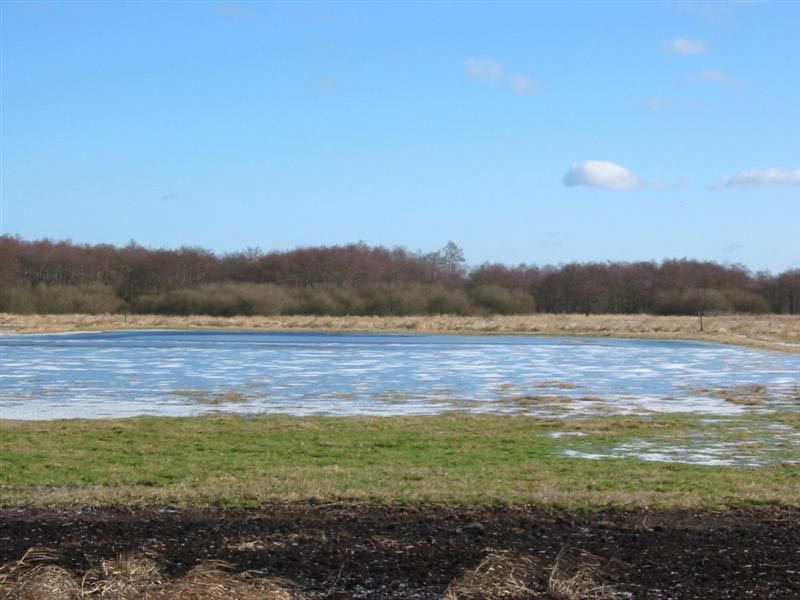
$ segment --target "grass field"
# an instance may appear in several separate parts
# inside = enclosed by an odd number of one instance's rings
[[[715,424],[688,416],[616,417],[565,422],[519,417],[448,415],[433,417],[347,418],[236,417],[156,418],[146,417],[120,420],[29,422],[0,421],[0,505],[51,505],[164,504],[207,506],[255,506],[268,502],[317,501],[321,502],[440,503],[467,505],[524,504],[583,509],[604,507],[711,508],[765,504],[800,506],[800,458],[796,444],[772,450],[772,462],[760,468],[707,466],[643,461],[635,458],[593,460],[563,456],[564,450],[598,451],[627,441],[685,439],[715,432],[721,441],[753,446],[753,439],[742,439],[730,422]],[[800,428],[796,415],[777,416],[789,427]],[[583,435],[553,436],[566,431]]]
[[[337,317],[333,316],[225,317],[192,316],[188,317],[147,315],[26,315],[0,314],[0,332],[31,332],[84,331],[118,329],[251,329],[275,331],[297,330],[318,331],[399,332],[477,334],[511,334],[622,337],[669,339],[689,339],[742,345],[791,352],[800,352],[800,315],[725,315],[704,317],[702,333],[698,317],[635,315],[564,315],[542,314],[511,316],[463,317],[449,315],[402,317]]]

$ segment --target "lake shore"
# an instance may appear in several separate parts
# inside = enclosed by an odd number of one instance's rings
[[[702,332],[699,317],[690,316],[613,315],[540,314],[512,316],[457,316],[451,315],[394,317],[344,316],[277,316],[269,317],[245,316],[235,317],[136,315],[102,314],[24,315],[0,313],[0,333],[37,333],[139,329],[219,329],[276,331],[365,332],[440,334],[519,335],[680,339],[732,344],[800,354],[800,315],[728,315],[704,317]]]
[[[710,424],[709,419],[676,414],[594,417],[574,421],[502,416],[471,416],[460,413],[413,417],[315,417],[210,415],[201,417],[144,417],[88,420],[18,421],[0,419],[0,463],[3,467],[0,506],[141,506],[148,505],[256,507],[265,504],[315,500],[411,504],[428,503],[489,506],[499,504],[551,506],[573,510],[595,510],[605,508],[717,509],[761,504],[800,507],[800,483],[797,479],[798,447],[791,441],[763,451],[767,459],[760,468],[644,460],[645,456],[607,457],[611,449],[633,444],[648,448],[666,448],[687,440],[709,439],[733,452],[758,453],[767,445],[759,432],[768,421],[797,432],[800,418],[794,411],[766,416],[751,414]]]

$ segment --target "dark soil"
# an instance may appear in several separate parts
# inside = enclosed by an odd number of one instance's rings
[[[47,547],[60,551],[58,563],[79,575],[102,559],[111,559],[128,552],[154,552],[167,574],[178,577],[203,560],[216,559],[236,564],[236,568],[289,579],[312,596],[335,599],[366,598],[440,598],[450,582],[476,566],[490,551],[511,551],[536,557],[544,564],[553,564],[561,548],[589,552],[601,560],[601,579],[624,597],[645,599],[800,598],[800,510],[783,508],[738,509],[720,512],[654,511],[579,513],[528,508],[463,508],[438,506],[312,505],[276,505],[257,510],[178,510],[171,507],[134,510],[119,508],[56,510],[0,509],[0,564],[19,559],[29,547]]]

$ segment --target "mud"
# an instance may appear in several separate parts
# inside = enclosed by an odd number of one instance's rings
[[[114,559],[126,553],[143,553],[156,559],[166,577],[180,577],[204,560],[225,560],[237,569],[290,579],[310,597],[336,599],[441,598],[449,583],[464,575],[494,551],[532,557],[543,564],[553,564],[560,551],[591,554],[599,565],[598,578],[621,598],[651,599],[800,598],[800,509],[768,507],[722,511],[610,511],[586,513],[510,507],[472,508],[437,506],[317,505],[269,505],[255,510],[202,510],[167,507],[132,509],[120,507],[59,510],[14,508],[0,509],[0,564],[19,559],[31,547],[48,547],[58,552],[54,562],[79,576],[103,559]]]

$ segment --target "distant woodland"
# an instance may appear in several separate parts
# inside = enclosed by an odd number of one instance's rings
[[[485,264],[468,268],[462,250],[451,241],[439,251],[427,253],[358,244],[265,252],[255,249],[221,255],[193,246],[172,250],[146,248],[133,242],[124,247],[43,240],[29,241],[3,235],[0,239],[0,313],[108,313],[240,315],[277,315],[281,314],[372,315],[577,313],[699,314],[721,312],[800,314],[800,268],[780,273],[752,273],[742,266],[683,259],[654,262],[588,262],[552,266]]]

